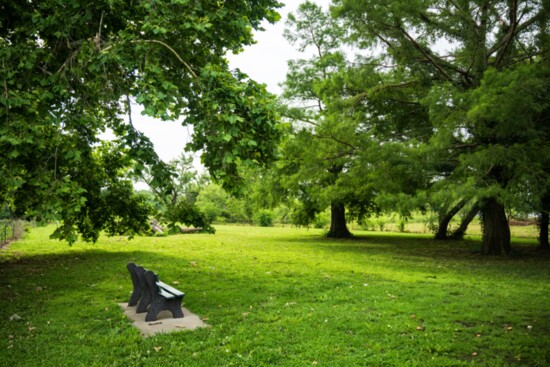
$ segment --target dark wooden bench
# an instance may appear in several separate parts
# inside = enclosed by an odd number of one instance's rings
[[[136,313],[142,313],[147,312],[145,321],[156,321],[158,314],[162,311],[167,310],[171,312],[174,318],[180,318],[184,317],[181,307],[181,303],[185,293],[159,280],[158,275],[153,272],[133,263],[129,263],[127,267],[131,277],[133,285],[133,291],[127,306],[137,306]]]

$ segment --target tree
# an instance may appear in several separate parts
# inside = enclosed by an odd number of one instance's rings
[[[271,158],[276,148],[279,132],[273,97],[266,92],[265,87],[250,80],[243,73],[230,71],[223,55],[228,51],[237,52],[253,42],[252,30],[260,28],[261,21],[275,22],[280,17],[274,10],[282,4],[274,0],[198,1],[179,0],[171,1],[146,0],[135,2],[103,0],[92,2],[78,1],[22,1],[8,0],[0,4],[0,122],[0,201],[7,203],[16,216],[42,216],[46,218],[62,220],[63,224],[56,232],[57,237],[74,241],[79,231],[84,239],[95,240],[101,229],[108,228],[114,232],[139,231],[146,223],[145,207],[133,193],[127,174],[131,169],[138,173],[146,166],[151,166],[155,187],[169,181],[170,173],[156,155],[149,140],[133,128],[131,118],[125,120],[122,116],[131,115],[131,99],[142,105],[145,114],[167,120],[183,117],[185,123],[194,125],[194,139],[189,149],[203,150],[203,162],[214,177],[230,189],[239,185],[237,163],[245,165],[262,164]],[[100,133],[112,129],[116,140],[100,146]]]
[[[201,213],[211,222],[224,218],[229,217],[229,212],[227,203],[229,198],[227,193],[219,186],[213,183],[211,183],[203,188],[200,192],[196,204]]]
[[[285,36],[289,42],[297,46],[299,51],[313,50],[313,56],[308,59],[289,61],[289,71],[285,82],[283,95],[293,106],[287,114],[294,122],[293,137],[286,142],[283,174],[288,176],[286,184],[302,202],[301,213],[294,216],[297,224],[309,224],[317,213],[323,211],[328,202],[331,208],[331,224],[328,237],[351,237],[346,221],[346,193],[337,189],[337,182],[345,167],[346,156],[339,156],[339,149],[350,144],[338,138],[338,126],[325,119],[322,84],[345,64],[345,58],[339,47],[340,40],[343,36],[343,30],[340,24],[333,19],[316,4],[307,1],[300,5],[296,14],[289,15]]]
[[[482,252],[486,254],[507,254],[510,250],[510,233],[504,206],[510,202],[512,187],[521,180],[523,170],[519,170],[527,160],[523,158],[523,148],[541,147],[540,142],[532,136],[533,113],[523,116],[517,113],[527,108],[512,111],[506,106],[513,100],[499,98],[497,90],[504,91],[501,77],[510,81],[528,72],[519,65],[526,64],[532,68],[549,49],[537,40],[548,24],[548,3],[540,0],[499,1],[495,0],[463,1],[438,0],[409,2],[386,0],[377,1],[335,0],[334,13],[346,22],[350,30],[350,43],[360,49],[381,51],[374,59],[392,70],[404,70],[400,82],[422,84],[429,92],[422,101],[430,113],[429,120],[433,127],[432,147],[453,161],[448,182],[452,185],[474,185],[480,200],[483,223],[483,239]],[[504,110],[519,118],[520,126],[516,125]],[[527,112],[534,111],[528,107]]]

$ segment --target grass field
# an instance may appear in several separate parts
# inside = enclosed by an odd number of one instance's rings
[[[430,219],[430,215],[424,215],[420,213],[414,213],[412,217],[403,222],[398,215],[385,215],[377,217],[372,217],[367,220],[367,224],[362,226],[352,222],[349,227],[353,230],[366,229],[380,231],[413,233],[428,234],[433,233],[432,225],[435,225],[435,218]],[[536,225],[511,225],[510,230],[513,237],[520,238],[537,238],[539,231]],[[469,225],[465,235],[472,236],[481,236],[482,232],[479,218],[475,218]],[[460,218],[455,218],[450,224],[449,231],[454,231],[460,224]]]
[[[217,226],[217,235],[198,234],[128,240],[122,237],[103,238],[96,244],[77,243],[71,247],[62,242],[47,240],[52,228],[35,228],[26,238],[0,250],[0,366],[466,366],[550,366],[550,260],[534,252],[535,240],[514,239],[514,256],[507,258],[490,258],[477,255],[478,239],[440,243],[422,235],[357,232],[354,240],[330,240],[323,238],[321,230]],[[186,292],[185,306],[202,317],[212,327],[142,338],[124,316],[117,303],[127,300],[132,287],[126,264],[133,261],[157,272],[164,281],[179,281],[178,287]],[[9,320],[16,313],[22,320]]]

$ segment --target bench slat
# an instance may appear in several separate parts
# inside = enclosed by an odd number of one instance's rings
[[[168,300],[169,300],[177,298],[176,296],[168,292],[161,288],[159,288],[159,290],[158,294],[162,297]]]
[[[160,289],[170,293],[174,296],[177,297],[183,297],[185,294],[177,289],[172,287],[169,285],[161,281],[158,281],[156,284]]]

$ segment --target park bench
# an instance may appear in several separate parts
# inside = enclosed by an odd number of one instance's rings
[[[181,307],[181,303],[185,294],[179,290],[165,283],[160,281],[157,274],[133,263],[128,263],[127,268],[130,274],[133,285],[133,291],[127,306],[136,306],[136,313],[142,313],[147,312],[145,321],[156,321],[158,314],[162,311],[167,310],[171,312],[174,318],[180,318],[184,317]]]

